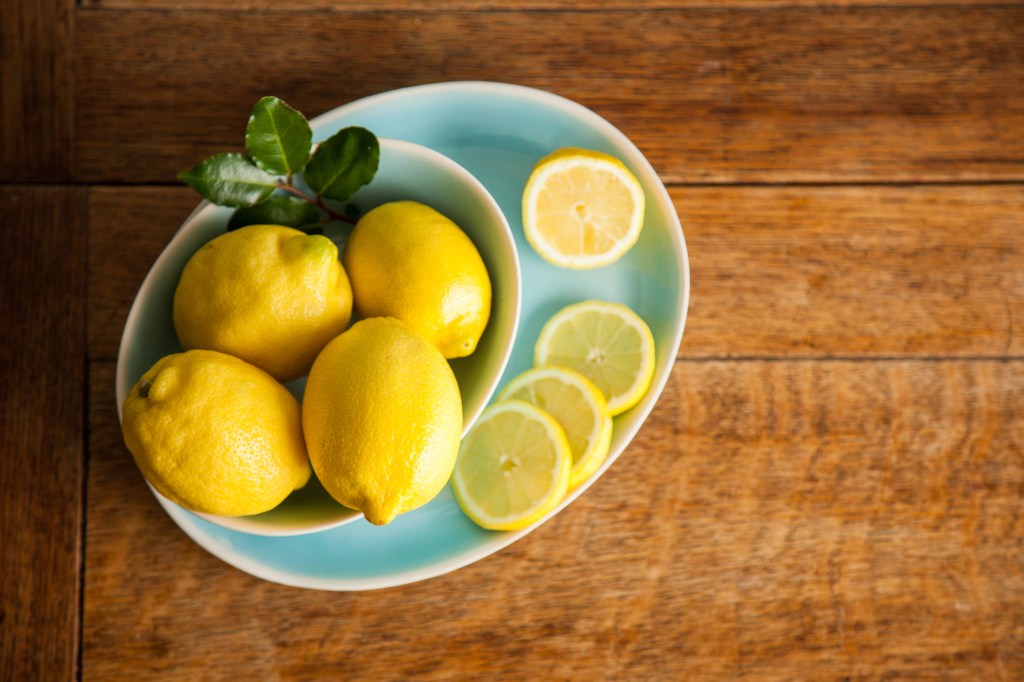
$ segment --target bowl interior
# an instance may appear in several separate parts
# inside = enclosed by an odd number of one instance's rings
[[[430,205],[456,222],[476,245],[490,276],[493,291],[491,317],[475,352],[469,357],[450,361],[462,394],[464,431],[468,430],[493,394],[511,353],[519,318],[521,299],[520,269],[513,236],[501,209],[480,182],[462,167],[436,151],[409,142],[382,138],[380,165],[374,180],[350,199],[364,212],[390,200],[411,199]],[[141,375],[163,356],[182,351],[172,323],[173,294],[186,262],[203,244],[223,233],[233,210],[203,202],[187,219],[158,258],[145,279],[133,303],[121,341],[117,363],[116,394],[119,418],[125,396]],[[258,535],[295,535],[323,530],[356,520],[362,515],[335,502],[313,476],[307,487],[294,493],[272,511],[245,517],[198,516],[224,527]],[[348,229],[332,227],[327,234],[342,247]],[[304,377],[286,385],[301,402],[305,383]]]

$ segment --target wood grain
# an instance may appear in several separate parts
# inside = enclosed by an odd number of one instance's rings
[[[72,171],[74,107],[73,62],[73,16],[74,0],[33,0],[29,2],[4,2],[0,24],[0,181],[66,180]]]
[[[652,680],[739,677],[758,679],[1020,679],[1024,674],[1024,570],[1024,425],[1017,414],[1024,399],[1024,361],[757,362],[685,361],[678,363],[665,393],[639,436],[600,482],[558,517],[505,551],[456,572],[418,584],[367,593],[321,593],[288,588],[251,578],[208,555],[179,531],[154,502],[121,442],[114,406],[112,362],[92,365],[84,649],[85,679],[423,679],[537,679]]]
[[[0,680],[72,679],[77,672],[85,411],[84,325],[85,253],[85,191],[81,189],[9,186],[0,186],[0,231],[4,236],[0,270],[0,438],[4,450],[0,462]]]
[[[167,243],[201,199],[193,190],[183,186],[174,188],[162,187],[126,188],[93,187],[89,193],[89,224],[91,244],[88,273],[88,298],[89,336],[87,346],[89,358],[115,359],[130,307],[147,273]]]
[[[1024,355],[1024,185],[1000,186],[784,188],[712,188],[672,190],[684,226],[692,270],[691,310],[682,347],[683,356],[825,356],[1019,356]]]
[[[3,3],[0,24],[0,387],[0,680],[329,680],[1024,679],[1024,213],[1024,4],[1010,0],[564,0],[41,0]],[[542,88],[578,101],[604,116],[635,141],[669,185],[690,250],[693,290],[684,344],[668,386],[639,435],[603,479],[556,519],[495,556],[424,583],[366,593],[318,593],[260,581],[213,558],[184,535],[157,506],[123,444],[113,401],[116,348],[132,298],[148,269],[197,200],[174,176],[210,153],[240,148],[248,109],[263,94],[277,94],[311,116],[358,98],[407,85],[465,79],[498,80]]]
[[[547,89],[591,107],[633,138],[668,182],[748,182],[971,181],[1024,179],[1024,7],[788,7],[764,9],[558,12],[316,12],[288,13],[193,11],[132,12],[91,10],[77,14],[77,179],[89,182],[173,182],[175,174],[214,152],[240,148],[247,111],[258,98],[272,92],[311,116],[363,96],[413,84],[462,79],[502,80]],[[223,29],[231,25],[231,40],[225,43]],[[302,36],[299,45],[280,36]]]
[[[692,299],[681,355],[685,357],[773,356],[796,357],[933,355],[1024,356],[1024,185],[927,187],[673,188],[671,194],[684,225],[692,271]],[[89,272],[89,356],[94,359],[114,359],[129,307],[149,267],[196,203],[196,195],[186,188],[96,188],[90,192],[91,250]]]
[[[136,10],[170,9],[233,10],[314,11],[331,10],[339,12],[397,10],[596,10],[648,11],[668,9],[742,7],[759,8],[789,6],[829,6],[878,5],[878,0],[749,0],[496,0],[180,0],[81,0],[82,7],[93,9]],[[1014,5],[1020,0],[928,0],[927,5]],[[917,5],[924,4],[919,0],[889,0],[886,5]]]

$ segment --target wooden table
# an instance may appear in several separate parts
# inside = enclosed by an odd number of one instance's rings
[[[779,679],[1024,679],[1024,6],[1001,2],[709,0],[3,0],[0,18],[0,306],[0,441],[0,680],[578,679],[583,680]],[[264,582],[223,564],[188,539],[156,505],[121,440],[112,386],[117,348],[129,304],[147,269],[197,199],[174,175],[212,152],[241,148],[240,123],[259,96],[275,93],[311,116],[359,97],[411,84],[462,79],[502,80],[547,89],[592,108],[634,139],[662,176],[682,218],[692,263],[692,302],[684,342],[667,389],[639,435],[601,481],[551,523],[494,556],[448,575],[408,586],[364,593],[320,593]]]

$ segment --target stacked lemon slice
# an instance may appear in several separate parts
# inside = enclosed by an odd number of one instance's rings
[[[636,405],[650,387],[655,355],[653,336],[644,321],[624,305],[599,301],[588,301],[566,307],[545,324],[535,348],[535,367],[516,377],[503,389],[496,404],[486,410],[463,441],[452,479],[454,495],[465,513],[478,525],[493,530],[516,530],[536,523],[556,507],[567,492],[596,474],[608,456],[613,428],[612,417]]]
[[[452,481],[455,496],[465,513],[481,527],[496,530],[517,530],[537,522],[559,505],[565,494],[597,473],[609,454],[613,429],[612,418],[636,405],[650,387],[655,363],[654,339],[646,323],[625,305],[601,301],[587,301],[564,308],[546,323],[535,346],[534,367],[511,381],[462,442]],[[620,160],[599,151],[568,147],[556,151],[536,163],[523,192],[523,228],[529,243],[546,261],[563,268],[588,269],[609,265],[623,256],[637,241],[644,223],[645,197],[641,183]]]

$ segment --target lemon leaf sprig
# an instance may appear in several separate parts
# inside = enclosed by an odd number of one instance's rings
[[[305,116],[277,97],[268,96],[259,100],[253,108],[247,124],[245,138],[247,153],[217,153],[192,168],[179,174],[178,178],[212,203],[237,209],[229,220],[228,231],[252,224],[275,224],[314,231],[333,221],[354,223],[359,213],[358,207],[350,203],[341,211],[333,209],[326,201],[344,202],[361,187],[373,180],[379,165],[379,142],[373,133],[361,127],[346,127],[319,143],[313,151],[312,131]],[[299,175],[310,190],[305,192],[296,181]]]
[[[234,207],[245,207],[254,206],[268,199],[277,187],[278,183],[274,177],[260,169],[251,157],[237,153],[218,153],[203,161],[192,169],[179,174],[178,178],[195,189],[208,200],[219,205]]]
[[[266,172],[276,175],[292,175],[302,170],[310,158],[312,139],[312,131],[305,116],[276,97],[264,97],[255,104],[246,127],[245,140],[246,146],[258,166]]]

